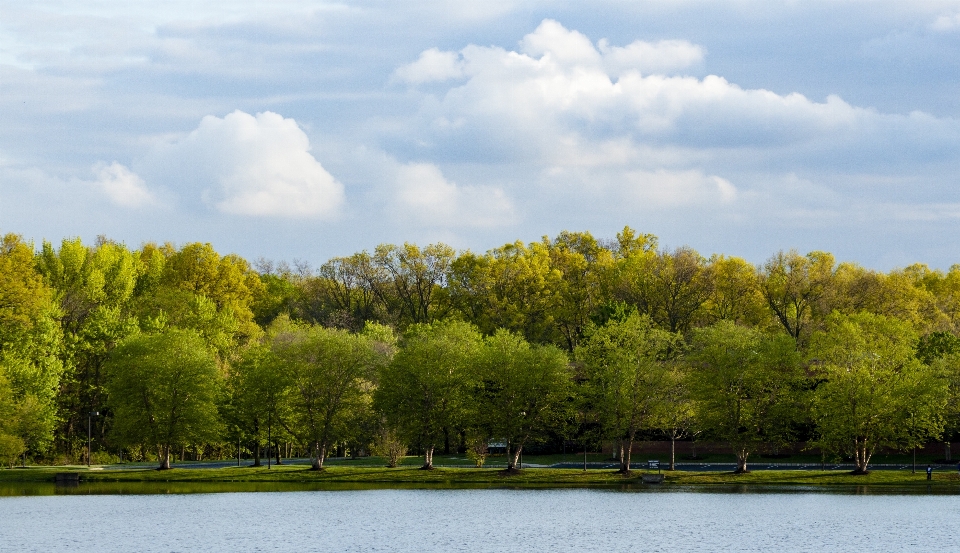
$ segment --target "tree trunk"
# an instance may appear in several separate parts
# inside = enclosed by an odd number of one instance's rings
[[[313,451],[311,457],[312,459],[311,470],[320,471],[324,470],[323,464],[326,456],[326,445],[321,445],[318,441],[314,443]]]
[[[509,465],[507,470],[513,472],[521,470],[517,466],[522,450],[522,445],[516,448],[516,449],[510,457],[508,461]]]
[[[254,445],[253,452],[253,456],[254,460],[253,467],[261,467],[261,450],[260,446],[259,441],[256,441]]]
[[[632,446],[634,442],[635,435],[632,432],[626,441],[626,445],[621,441],[621,459],[620,468],[618,472],[622,474],[629,475],[631,471],[630,466],[630,462],[632,454]]]
[[[676,435],[671,433],[671,446],[670,459],[669,470],[675,470],[675,449]]]
[[[734,473],[737,474],[744,474],[749,472],[747,466],[747,462],[749,453],[746,449],[741,447],[736,450],[737,467]]]
[[[281,450],[279,442],[275,442],[275,457],[276,465],[280,465],[282,464],[281,457]]]
[[[157,470],[168,470],[171,468],[170,463],[170,445],[165,445],[161,447],[160,458],[160,465]]]
[[[421,470],[433,470],[433,460],[434,446],[430,445],[425,449],[424,454],[424,464],[421,468]]]
[[[872,454],[872,448],[868,446],[868,443],[866,439],[855,439],[855,463],[856,467],[852,474],[859,475],[865,475],[869,473],[868,467]]]
[[[951,445],[949,441],[945,441],[944,443],[945,451],[945,455],[944,459],[947,461],[951,461]]]

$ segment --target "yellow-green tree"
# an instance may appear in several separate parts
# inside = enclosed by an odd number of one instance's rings
[[[823,316],[822,300],[829,292],[833,277],[834,267],[834,257],[829,253],[817,251],[808,253],[805,257],[792,250],[788,252],[778,252],[765,263],[760,274],[761,291],[770,309],[786,333],[794,339],[798,346],[802,345],[809,336],[817,319]]]
[[[135,335],[125,340],[111,352],[106,368],[107,378],[105,384],[109,406],[114,418],[111,434],[116,443],[126,446],[157,446],[161,470],[170,469],[171,448],[215,440],[222,433],[217,401],[223,382],[214,357],[202,337],[192,330],[169,329],[159,333]]]
[[[888,447],[904,449],[912,448],[940,435],[944,427],[943,409],[948,400],[949,382],[916,358],[914,348],[918,338],[911,325],[898,319],[867,313],[848,315],[834,313],[826,321],[824,329],[813,335],[810,350],[820,383],[816,389],[813,404],[813,416],[817,426],[818,445],[825,450],[852,455],[856,464],[855,474],[866,474],[872,457],[877,448]]]
[[[711,293],[703,307],[703,319],[708,325],[725,319],[745,326],[766,327],[771,321],[771,316],[761,289],[761,283],[756,267],[741,258],[714,254],[709,261],[713,282]]]
[[[236,321],[236,334],[234,338],[237,344],[243,344],[260,335],[260,330],[255,321],[252,306],[257,298],[264,292],[264,286],[258,275],[243,258],[232,254],[220,256],[210,244],[192,243],[184,246],[166,259],[161,278],[161,285],[208,299],[213,303],[218,314],[231,317]]]
[[[506,441],[507,471],[518,471],[517,463],[525,445],[542,438],[550,431],[561,428],[570,405],[571,375],[568,358],[564,352],[552,344],[531,345],[521,335],[501,330],[485,339],[476,359],[476,386],[473,393],[473,414],[493,437]]]
[[[706,433],[729,444],[737,459],[737,473],[746,473],[749,455],[765,444],[785,442],[783,434],[791,432],[791,422],[798,419],[804,382],[794,341],[782,333],[772,334],[736,325],[729,321],[722,321],[714,325],[693,330],[688,360],[691,364],[690,381],[694,399],[697,405],[697,423]]]
[[[670,358],[679,352],[681,340],[679,335],[657,328],[649,316],[633,313],[622,320],[610,320],[604,326],[592,328],[576,352],[577,359],[583,364],[588,383],[587,390],[607,439],[616,440],[619,445],[620,472],[629,474],[632,449],[638,432],[657,428],[657,417],[662,411],[661,404],[670,385],[671,367]]]
[[[527,245],[518,241],[479,255],[468,252],[458,257],[452,266],[448,283],[452,300],[466,319],[476,325],[487,336],[501,327],[520,334],[529,341],[535,343],[551,342],[555,332],[554,308],[557,303],[558,290],[562,289],[563,274],[553,266],[549,244],[535,242]]]
[[[424,452],[424,469],[432,469],[434,449],[464,425],[470,406],[470,393],[477,381],[474,368],[481,345],[481,335],[473,325],[458,321],[448,320],[427,324],[413,325],[408,329],[392,362],[382,368],[374,398],[376,408],[384,415],[390,426],[398,431],[405,442],[419,446]]]
[[[392,354],[392,345],[382,340],[390,341],[391,333],[382,327],[371,325],[362,333],[352,333],[346,330],[292,324],[281,321],[282,327],[272,332],[270,345],[275,362],[273,369],[288,388],[284,394],[289,402],[287,417],[278,417],[286,430],[310,447],[313,470],[322,470],[324,461],[332,445],[351,436],[353,423],[363,411],[370,409],[371,397],[378,370],[389,361]]]

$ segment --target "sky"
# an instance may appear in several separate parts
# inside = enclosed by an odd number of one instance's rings
[[[826,250],[841,259],[884,271],[918,262],[947,270],[960,256],[960,0],[781,0],[511,1],[275,1],[0,0],[0,229],[36,241],[80,237],[91,243],[99,234],[138,248],[143,242],[211,242],[219,252],[314,264],[386,243],[443,243],[480,252],[517,240],[532,241],[569,229],[611,239],[625,226],[657,235],[663,247],[691,246],[705,256],[718,252],[761,263],[779,250]]]

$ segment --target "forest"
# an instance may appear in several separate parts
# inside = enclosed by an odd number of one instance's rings
[[[231,458],[242,448],[258,461],[268,446],[273,456],[308,456],[319,471],[331,454],[377,455],[393,466],[406,454],[419,454],[430,469],[434,451],[463,453],[482,465],[493,443],[503,444],[511,471],[523,449],[571,443],[581,450],[612,444],[626,473],[636,440],[714,440],[728,445],[742,473],[751,455],[797,444],[853,460],[864,473],[877,450],[907,450],[957,435],[960,409],[960,264],[943,271],[919,264],[880,273],[823,252],[779,251],[759,265],[719,253],[706,257],[689,247],[661,249],[657,237],[625,227],[614,239],[597,239],[587,232],[566,232],[529,243],[518,241],[478,254],[444,245],[386,244],[314,267],[218,253],[210,244],[143,244],[136,250],[102,236],[89,245],[76,238],[37,246],[12,233],[0,242],[0,459],[4,464],[108,462],[140,459],[168,469],[172,459]]]

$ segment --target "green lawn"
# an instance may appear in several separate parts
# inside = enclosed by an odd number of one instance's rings
[[[281,483],[337,486],[345,484],[426,486],[545,486],[602,487],[641,486],[640,475],[648,471],[636,471],[628,478],[609,470],[592,469],[587,471],[576,469],[524,469],[520,474],[503,476],[498,469],[443,468],[427,471],[405,466],[392,469],[373,466],[332,466],[321,472],[309,471],[304,465],[288,465],[270,468],[235,467],[214,469],[174,469],[167,471],[156,471],[151,468],[114,470],[88,470],[84,467],[35,467],[0,470],[0,483],[27,482],[52,482],[55,472],[78,471],[83,482],[224,483]],[[891,486],[922,487],[930,485],[960,490],[960,477],[955,470],[935,471],[932,485],[922,470],[913,475],[909,470],[887,471],[878,470],[862,476],[853,476],[844,471],[786,471],[764,470],[738,476],[728,472],[663,472],[666,486],[714,487],[738,485],[781,486]]]

